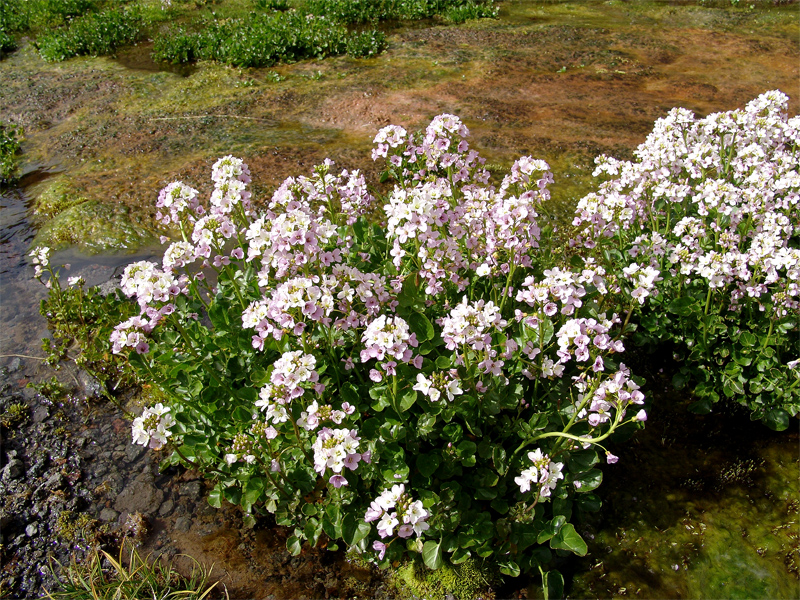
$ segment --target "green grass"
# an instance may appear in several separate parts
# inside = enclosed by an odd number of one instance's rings
[[[148,598],[156,600],[204,600],[218,584],[209,585],[210,569],[206,570],[196,560],[191,576],[187,578],[180,575],[169,562],[164,564],[159,560],[141,556],[132,543],[123,543],[120,553],[116,559],[106,552],[95,549],[86,560],[80,563],[73,559],[68,566],[61,568],[61,585],[56,589],[45,592],[48,598],[55,600],[98,600],[102,599],[137,600]],[[127,555],[127,560],[122,559]]]

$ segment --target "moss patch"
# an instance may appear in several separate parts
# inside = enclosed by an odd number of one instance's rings
[[[87,201],[88,199],[77,193],[69,183],[64,178],[57,178],[47,185],[35,201],[33,208],[33,213],[37,220],[42,221],[53,218],[59,214],[72,207]]]
[[[102,203],[96,200],[87,200],[63,210],[41,228],[34,240],[34,246],[47,246],[55,249],[72,246],[83,252],[91,254],[123,249],[136,249],[154,241],[155,234],[150,223],[146,224],[133,217],[127,207]]]
[[[443,598],[451,595],[459,600],[474,600],[479,598],[490,599],[495,597],[491,587],[496,577],[489,569],[472,559],[468,559],[459,565],[451,565],[445,562],[441,568],[434,571],[427,568],[419,561],[409,562],[397,569],[392,576],[401,598]]]

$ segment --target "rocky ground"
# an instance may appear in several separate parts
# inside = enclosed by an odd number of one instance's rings
[[[51,398],[26,385],[30,380],[41,376],[43,368],[16,360],[0,372],[0,412],[3,416],[0,480],[0,520],[2,563],[0,570],[0,597],[37,598],[56,588],[59,564],[68,565],[72,557],[81,560],[93,545],[114,550],[123,537],[131,537],[143,552],[173,558],[178,569],[190,573],[192,562],[184,553],[213,568],[212,580],[219,579],[232,598],[284,598],[383,597],[394,595],[378,573],[348,563],[342,554],[310,549],[293,558],[285,549],[285,535],[265,520],[249,530],[243,527],[237,508],[230,506],[217,510],[206,503],[207,484],[197,473],[173,467],[160,473],[158,462],[165,457],[130,443],[130,424],[120,409],[97,397],[97,387],[87,375],[76,374],[81,390],[57,397],[50,389]]]

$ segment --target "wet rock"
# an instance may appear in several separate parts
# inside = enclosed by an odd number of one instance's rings
[[[180,495],[194,500],[198,499],[200,496],[202,487],[200,481],[192,481],[182,486],[180,490]]]
[[[192,524],[191,519],[184,516],[180,516],[175,522],[175,529],[181,532],[185,533],[189,531]]]
[[[174,503],[172,499],[167,499],[161,506],[159,510],[159,516],[163,517],[168,515],[172,511],[174,507]]]
[[[139,459],[143,455],[146,450],[144,446],[137,444],[128,444],[125,450],[125,455],[128,462],[133,462]]]
[[[51,475],[47,480],[44,485],[45,489],[52,491],[57,489],[61,489],[65,483],[65,478],[60,472],[56,472]]]
[[[115,501],[114,508],[120,512],[139,513],[150,516],[155,514],[159,509],[164,496],[164,492],[154,486],[153,476],[148,473],[142,473],[125,487]]]
[[[101,383],[95,378],[87,372],[81,371],[78,375],[78,379],[83,389],[84,393],[87,398],[98,398],[102,396],[103,388]]]
[[[7,368],[9,373],[14,373],[20,370],[21,365],[21,361],[20,358],[16,357],[9,364]]]
[[[13,457],[2,471],[2,478],[5,482],[19,478],[24,472],[24,465],[22,461]]]
[[[110,508],[104,508],[100,513],[99,517],[101,521],[106,522],[113,522],[117,520],[119,516],[118,512]]]
[[[41,423],[45,421],[50,415],[48,407],[40,405],[34,409],[32,418],[34,423]]]

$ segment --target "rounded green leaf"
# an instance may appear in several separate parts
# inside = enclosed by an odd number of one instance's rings
[[[428,541],[424,543],[422,553],[424,564],[430,569],[435,570],[439,569],[443,563],[443,559],[441,547],[441,540],[437,541]]]
[[[565,523],[553,537],[550,542],[550,547],[554,549],[559,549],[571,551],[579,556],[585,556],[588,550],[587,544],[576,531],[571,523]]]

